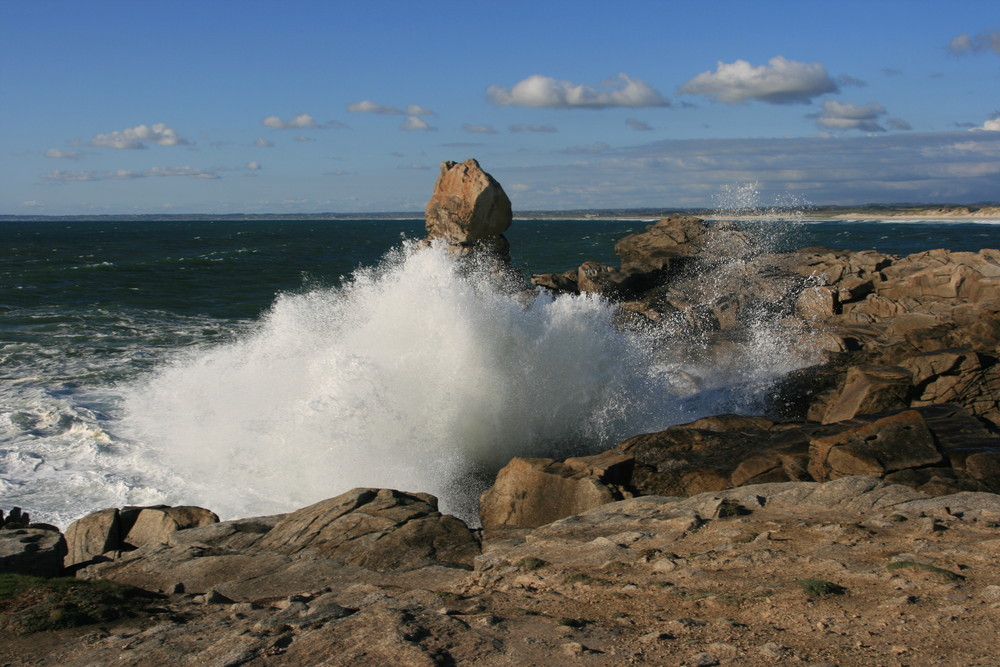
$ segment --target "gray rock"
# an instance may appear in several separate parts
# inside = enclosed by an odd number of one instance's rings
[[[0,572],[45,577],[59,576],[63,571],[63,561],[67,554],[67,546],[63,535],[56,530],[36,528],[14,528],[0,530]]]
[[[427,494],[410,494],[387,489],[355,489],[332,499],[327,500],[284,516],[258,544],[260,550],[295,556],[305,551],[320,556],[380,571],[414,569],[428,565],[445,564],[471,568],[474,557],[480,553],[480,543],[466,525],[455,517],[438,513],[436,498]]]

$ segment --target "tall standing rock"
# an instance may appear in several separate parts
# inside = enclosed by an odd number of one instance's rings
[[[500,184],[491,176],[483,170],[474,158],[461,163],[447,161],[442,163],[439,177],[436,182],[433,194],[426,207],[426,228],[430,239],[442,239],[451,245],[466,248],[478,245],[486,245],[506,254],[507,243],[502,234],[510,227],[512,220],[512,209],[510,201]]]

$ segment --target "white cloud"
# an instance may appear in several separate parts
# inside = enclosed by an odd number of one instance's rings
[[[416,116],[407,116],[404,120],[400,127],[405,131],[429,131],[434,129],[427,122]]]
[[[611,79],[602,83],[601,89],[559,80],[544,75],[532,75],[508,89],[493,84],[487,90],[487,98],[496,106],[519,106],[549,108],[589,108],[596,109],[614,107],[670,107],[670,102],[645,82],[621,73]]]
[[[179,136],[175,130],[162,123],[158,123],[151,126],[140,125],[120,131],[97,135],[91,140],[90,145],[96,147],[119,149],[143,149],[147,147],[145,142],[150,142],[163,146],[176,146],[189,144],[186,140]]]
[[[265,148],[270,147],[274,147],[273,143],[263,138],[257,138],[253,144],[256,147],[260,147]]]
[[[491,125],[485,125],[463,124],[462,127],[463,131],[469,133],[492,134],[497,134],[497,132]]]
[[[650,131],[654,128],[644,122],[634,118],[628,118],[625,122],[628,126],[637,131]]]
[[[558,132],[557,128],[550,124],[517,124],[509,126],[509,132],[516,133],[526,132],[543,133],[554,133]]]
[[[310,114],[302,113],[288,120],[284,120],[277,116],[268,116],[262,120],[262,124],[275,129],[314,128],[319,128],[320,126]]]
[[[182,176],[200,179],[220,179],[219,175],[213,172],[198,169],[188,166],[180,167],[153,167],[144,171],[136,171],[121,169],[104,172],[88,171],[69,171],[57,170],[39,175],[42,179],[54,182],[88,182],[110,180],[133,180],[146,177],[159,176],[163,177],[174,176]]]
[[[40,177],[46,180],[56,182],[74,182],[95,181],[100,180],[97,173],[89,171],[73,171],[56,170],[42,174]]]
[[[713,195],[721,188],[745,181],[759,182],[764,202],[793,194],[815,204],[835,203],[854,204],[877,201],[995,201],[1000,174],[1000,132],[952,132],[940,133],[890,133],[820,137],[753,139],[671,140],[651,142],[644,145],[613,149],[570,164],[556,158],[552,163],[504,170],[509,181],[533,184],[517,201],[519,208],[610,208],[624,206],[713,206]],[[952,148],[961,142],[963,151]]]
[[[982,53],[987,51],[991,51],[1000,56],[1000,30],[978,34],[973,36],[966,33],[958,35],[952,39],[949,45],[950,51],[956,54],[977,53]]]
[[[679,87],[679,93],[703,95],[718,101],[733,104],[754,100],[774,104],[808,103],[817,96],[838,91],[838,86],[821,63],[804,63],[790,60],[778,55],[768,61],[768,65],[754,66],[742,59],[729,64],[719,61],[715,72],[705,71]]]
[[[434,112],[422,106],[413,104],[407,106],[403,109],[391,106],[381,105],[366,99],[348,105],[347,111],[357,113],[370,113],[386,115],[408,115],[413,116],[430,115],[434,115]]]
[[[59,149],[50,148],[43,153],[45,157],[59,159],[72,159],[74,160],[79,158],[79,153],[76,151],[63,151]]]
[[[313,138],[304,135],[298,135],[293,139],[297,142],[303,143],[306,142],[313,142],[317,141]]]
[[[834,130],[857,130],[869,132],[883,132],[887,130],[877,122],[878,117],[886,114],[886,110],[878,103],[872,102],[862,105],[858,105],[838,102],[834,100],[828,100],[823,103],[823,112],[815,116],[819,126],[825,129]]]
[[[189,166],[184,166],[180,167],[153,167],[145,172],[145,175],[152,176],[183,176],[200,179],[219,179],[220,177],[215,173],[193,168]]]
[[[367,99],[348,105],[347,109],[349,112],[360,113],[391,114],[401,114],[404,112],[397,108],[389,106],[379,105],[372,101]]]
[[[973,131],[995,131],[1000,132],[1000,118],[993,118],[985,121],[983,125],[978,127],[972,128]]]
[[[569,154],[590,154],[603,153],[609,151],[611,147],[604,142],[597,142],[587,146],[576,146],[565,149],[563,152]]]
[[[23,201],[20,205],[21,207],[30,208],[40,207],[44,205],[35,200],[29,200]]]
[[[435,115],[433,111],[419,105],[411,105],[413,104],[407,106],[404,110],[406,114],[411,115]]]
[[[866,81],[844,74],[846,75],[839,75],[836,79],[836,83],[841,86],[867,87],[868,83]]]
[[[111,171],[104,173],[102,179],[105,180],[132,180],[145,177],[145,173],[130,170],[120,169],[118,170]]]
[[[247,169],[253,171],[257,171],[261,169],[261,164],[255,160],[250,162],[246,166]]]

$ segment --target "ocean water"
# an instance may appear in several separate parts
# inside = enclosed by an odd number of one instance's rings
[[[288,511],[359,486],[384,486],[439,495],[443,509],[473,520],[476,500],[492,473],[512,456],[559,456],[597,452],[629,436],[722,411],[755,412],[770,381],[815,359],[803,332],[784,332],[777,323],[760,322],[757,333],[721,354],[697,356],[663,343],[671,331],[621,332],[614,327],[612,305],[592,296],[528,296],[484,271],[459,269],[440,248],[416,252],[410,243],[424,233],[420,220],[339,221],[0,222],[0,509],[18,505],[40,520],[62,525],[102,507],[161,503],[203,505],[228,518]],[[758,228],[773,248],[819,245],[905,254],[940,247],[961,251],[1000,246],[1000,224],[949,222],[809,222],[775,219]],[[514,265],[525,274],[571,269],[587,259],[616,265],[613,246],[618,237],[643,229],[650,220],[516,220],[509,233]]]

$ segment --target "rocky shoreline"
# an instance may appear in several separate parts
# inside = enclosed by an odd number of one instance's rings
[[[670,332],[659,343],[688,354],[721,354],[763,331],[791,354],[814,354],[818,361],[765,388],[763,416],[718,415],[631,438],[602,453],[565,459],[515,458],[480,500],[481,529],[439,512],[436,498],[416,490],[356,489],[288,514],[221,522],[209,509],[190,507],[110,508],[88,515],[61,532],[15,511],[0,517],[0,623],[5,629],[0,664],[313,664],[317,665],[584,664],[770,665],[777,661],[819,665],[994,664],[991,632],[1000,615],[1000,250],[961,253],[937,250],[906,257],[815,248],[775,253],[747,228],[672,215],[617,243],[618,268],[588,261],[576,269],[532,277],[537,290],[596,293],[619,304],[619,327]],[[499,184],[471,161],[444,164],[427,212],[429,242],[447,243],[457,261],[481,262],[509,283],[506,231],[511,221],[511,205]]]

